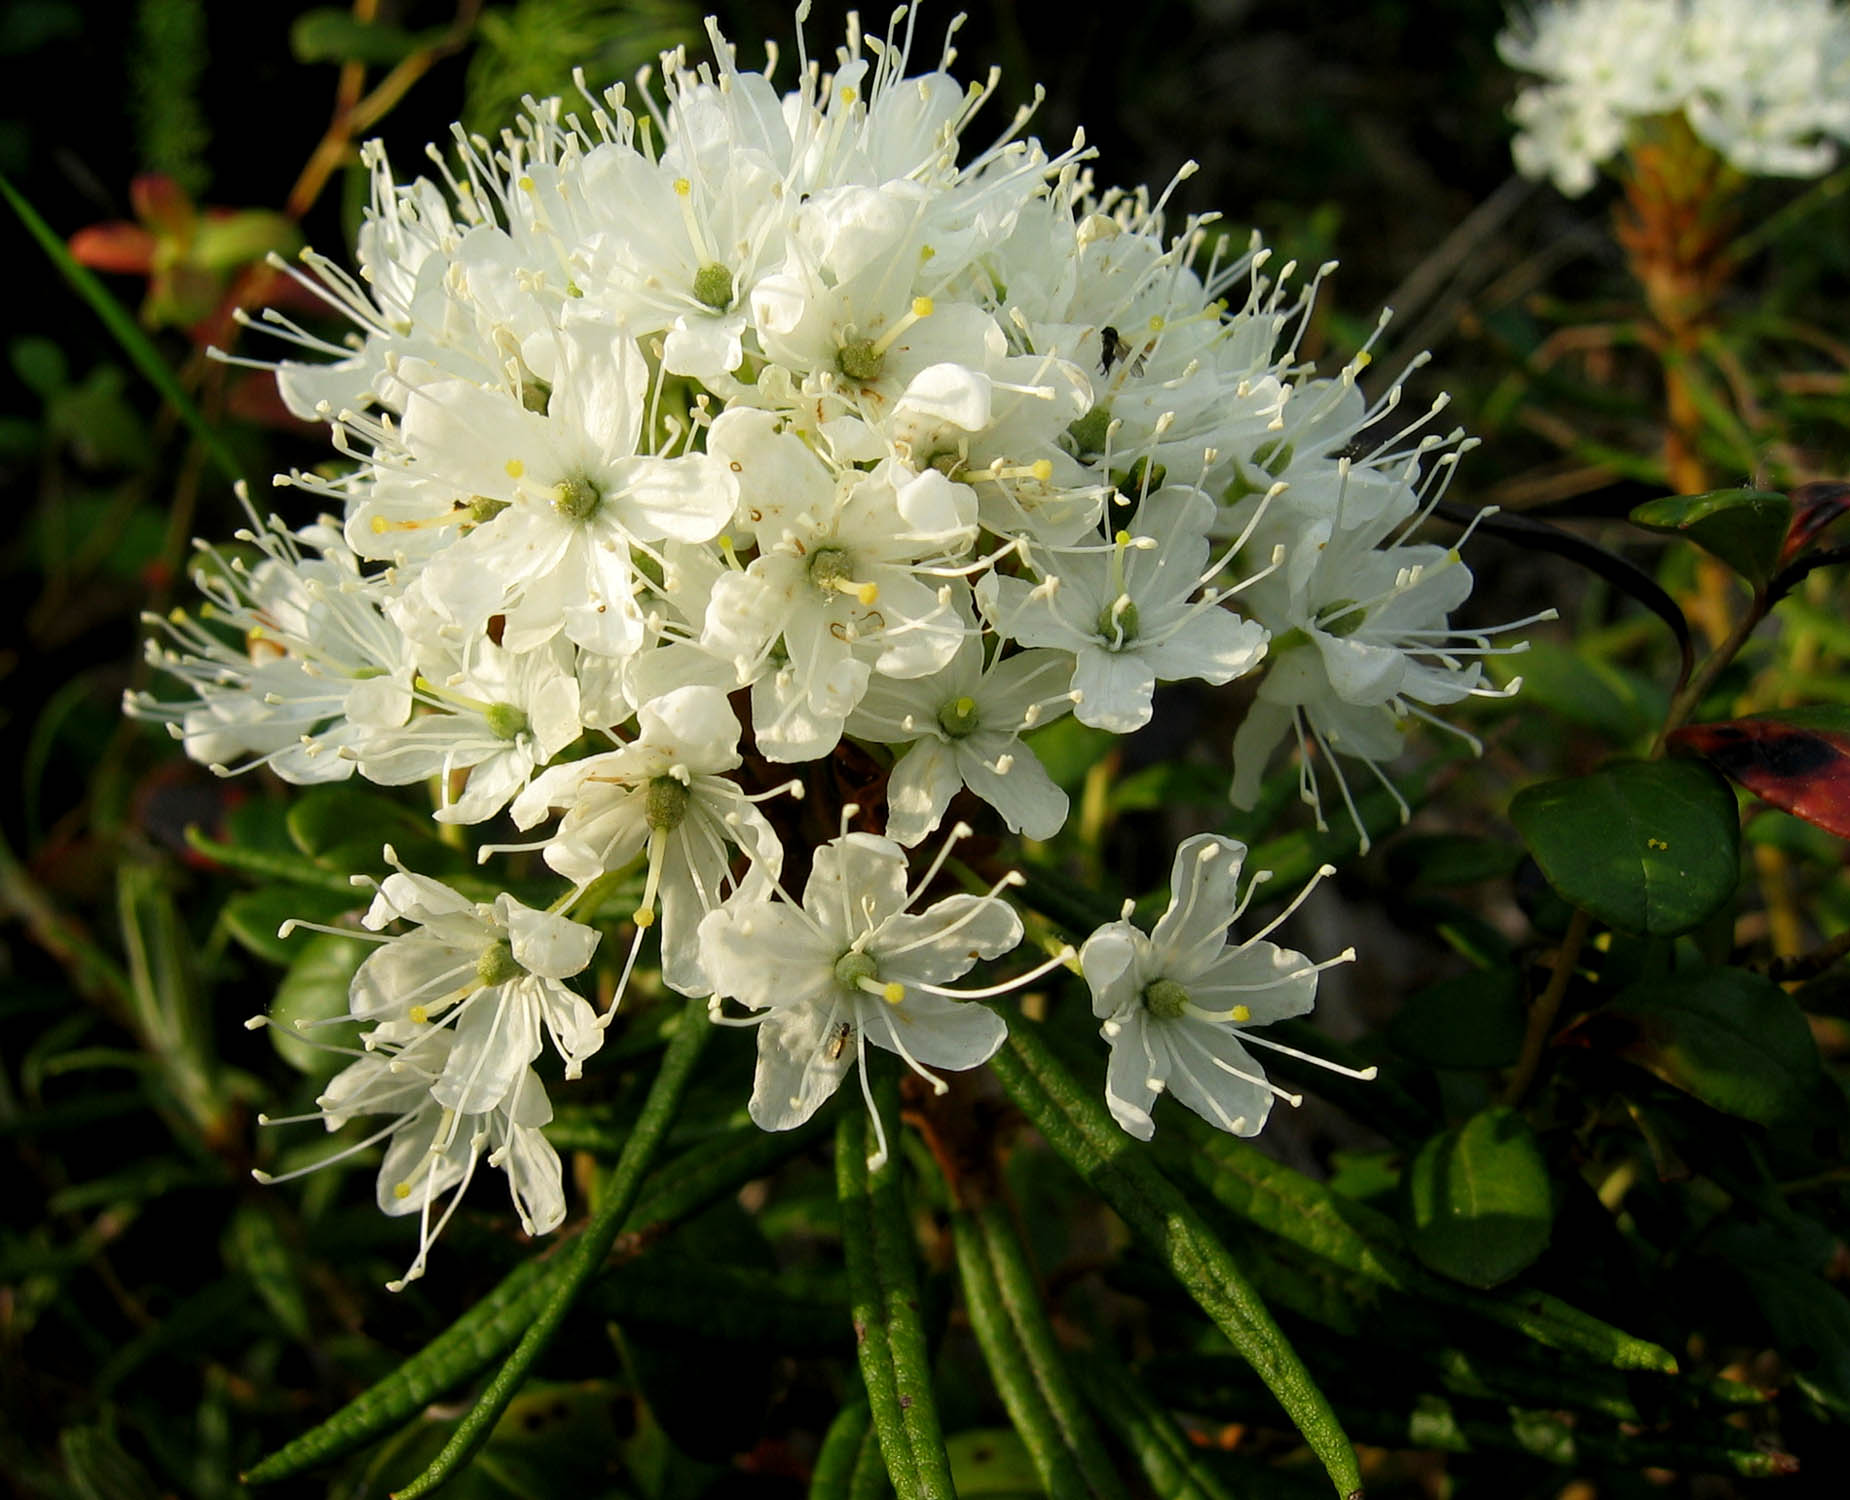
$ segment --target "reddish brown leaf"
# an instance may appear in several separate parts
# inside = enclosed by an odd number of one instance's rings
[[[79,263],[92,269],[110,273],[147,275],[152,269],[155,241],[149,231],[140,225],[122,221],[93,224],[76,231],[67,242],[70,253]]]
[[[1683,727],[1669,737],[1670,748],[1700,757],[1763,801],[1843,838],[1850,838],[1850,727],[1838,722],[1847,718],[1842,711],[1797,710],[1724,722]]]
[[[1816,481],[1797,486],[1789,495],[1793,508],[1792,520],[1780,556],[1781,564],[1790,563],[1813,544],[1822,533],[1850,510],[1850,482]]]

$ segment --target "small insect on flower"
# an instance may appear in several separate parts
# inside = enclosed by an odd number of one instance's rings
[[[1105,325],[1100,329],[1101,351],[1101,374],[1109,376],[1115,364],[1129,360],[1129,370],[1132,375],[1140,376],[1144,373],[1149,348],[1134,354],[1133,347],[1113,325]]]

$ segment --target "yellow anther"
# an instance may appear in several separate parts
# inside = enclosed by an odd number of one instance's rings
[[[682,177],[677,177],[672,184],[673,191],[679,196],[685,198],[691,195],[691,184],[688,178]]]
[[[395,1198],[401,1200],[408,1198],[413,1191],[412,1186],[409,1182],[400,1182],[394,1186],[392,1191]]]
[[[954,712],[961,717],[968,717],[974,713],[976,706],[973,698],[966,696],[958,698],[954,706]]]
[[[921,296],[914,299],[911,306],[913,316],[917,318],[923,318],[931,316],[934,310],[934,303],[932,298],[925,296]]]
[[[857,90],[851,86],[843,86],[839,92],[839,98],[844,105],[852,105],[858,98]]]
[[[874,604],[878,596],[878,590],[877,585],[871,582],[865,582],[855,587],[855,595],[860,604],[864,606],[870,606]]]
[[[506,473],[510,478],[519,479],[524,475],[524,463],[516,457],[507,461],[504,467]]]
[[[1034,462],[1029,468],[1029,473],[1034,480],[1043,483],[1051,481],[1053,474],[1053,466],[1050,460],[1044,458]]]
[[[1130,544],[1132,537],[1128,530],[1119,530],[1116,534],[1114,540],[1115,544],[1119,547],[1126,547]]]
[[[1153,333],[1161,332],[1166,326],[1166,319],[1160,314],[1151,316],[1148,321],[1148,328]]]
[[[518,179],[517,185],[522,192],[532,194],[536,192],[536,185],[530,176],[524,175]]]
[[[643,907],[634,912],[633,921],[638,928],[645,929],[653,925],[656,919],[656,913],[653,907]]]
[[[1237,1024],[1243,1024],[1251,1020],[1252,1014],[1248,1006],[1242,1004],[1233,1006],[1229,1014],[1231,1021]]]
[[[428,1022],[428,1013],[424,1006],[415,1006],[409,1009],[409,1018],[413,1023],[421,1025]]]
[[[370,528],[375,535],[384,534],[390,529],[390,525],[386,517],[382,515],[376,515],[371,519]]]
[[[889,1004],[897,1005],[903,1000],[905,992],[904,984],[897,982],[890,981],[881,986],[881,997]]]
[[[1373,356],[1369,351],[1363,350],[1356,355],[1354,362],[1357,369],[1365,368],[1372,363]]]

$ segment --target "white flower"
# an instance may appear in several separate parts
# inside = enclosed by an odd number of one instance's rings
[[[1264,940],[1285,916],[1235,945],[1226,930],[1251,899],[1252,885],[1242,899],[1237,887],[1246,846],[1218,836],[1198,835],[1180,845],[1172,868],[1172,900],[1149,936],[1123,920],[1098,928],[1080,950],[1080,963],[1111,1050],[1106,1085],[1107,1102],[1115,1119],[1127,1132],[1146,1140],[1154,1133],[1151,1111],[1158,1094],[1167,1088],[1185,1106],[1225,1131],[1250,1136],[1262,1129],[1276,1095],[1296,1105],[1300,1099],[1270,1083],[1243,1044],[1256,1044],[1303,1058],[1290,1048],[1242,1030],[1309,1012],[1314,1003],[1317,972],[1325,966]],[[1351,949],[1328,963],[1347,962],[1355,956]]]
[[[1250,671],[1265,653],[1266,629],[1219,606],[1226,592],[1200,594],[1218,569],[1206,568],[1210,549],[1206,532],[1215,507],[1199,490],[1172,487],[1151,493],[1110,545],[1056,552],[1038,584],[988,573],[978,585],[977,597],[997,633],[1030,646],[1060,647],[1077,658],[1071,685],[1076,694],[1074,713],[1079,722],[1125,734],[1149,723],[1156,681],[1197,678],[1219,685]]]
[[[834,1093],[847,1069],[864,1058],[867,1041],[893,1052],[942,1093],[945,1087],[927,1068],[968,1069],[988,1060],[1006,1039],[1006,1025],[994,1011],[972,1002],[1020,985],[1044,968],[992,990],[960,991],[946,987],[981,959],[994,959],[1018,946],[1024,929],[1012,908],[994,896],[952,895],[914,916],[905,910],[942,865],[941,858],[910,893],[906,852],[887,838],[849,832],[817,850],[801,907],[782,901],[736,901],[706,916],[699,931],[703,963],[716,994],[766,1014],[747,1023],[759,1025],[757,1070],[749,1108],[753,1120],[767,1130],[791,1129],[803,1123]],[[881,1134],[875,1160],[885,1160],[886,1142]]]
[[[965,786],[996,808],[1011,830],[1035,839],[1050,839],[1065,822],[1069,801],[1019,735],[1028,729],[1055,720],[1071,708],[1074,694],[1062,690],[1072,675],[1072,657],[1060,651],[1031,650],[1000,658],[984,668],[982,637],[973,631],[947,666],[931,676],[907,681],[876,679],[845,725],[848,733],[874,742],[910,745],[892,767],[887,786],[887,836],[904,846],[914,845],[937,828],[956,791]]]
[[[492,904],[473,902],[440,882],[400,868],[380,884],[362,923],[374,932],[402,919],[415,930],[387,939],[358,968],[351,983],[349,1009],[355,1019],[376,1023],[368,1044],[409,1043],[429,1029],[448,1029],[455,1038],[430,1092],[440,1106],[470,1115],[484,1112],[500,1104],[541,1049],[542,1027],[566,1063],[567,1078],[577,1077],[585,1059],[601,1046],[604,1034],[590,1005],[561,982],[587,967],[600,934],[557,914],[533,910],[504,892]],[[285,923],[283,933],[311,924]]]
[[[1835,163],[1839,143],[1850,139],[1850,12],[1834,0],[1557,0],[1522,14],[1497,40],[1504,61],[1544,80],[1523,90],[1511,111],[1520,128],[1512,147],[1519,170],[1530,177],[1551,176],[1562,193],[1577,197],[1593,185],[1596,168],[1620,151],[1637,121],[1681,112],[1696,135],[1744,173],[1800,177],[1820,176]]]
[[[543,847],[547,864],[582,889],[604,872],[621,869],[646,849],[648,864],[644,895],[635,917],[639,931],[653,924],[660,901],[663,978],[669,986],[688,995],[708,990],[699,961],[697,930],[702,918],[736,891],[741,900],[761,900],[781,869],[783,850],[768,821],[724,773],[740,766],[738,722],[719,689],[691,684],[663,695],[640,709],[638,737],[619,750],[554,767],[539,777],[513,805],[516,824],[528,828],[559,807],[566,811],[558,831]],[[735,848],[750,861],[736,882],[731,868]]]
[[[449,1030],[424,1030],[411,1039],[360,1058],[332,1078],[312,1114],[284,1119],[259,1116],[264,1126],[319,1120],[332,1132],[359,1115],[392,1115],[389,1123],[325,1158],[283,1174],[254,1171],[255,1180],[267,1184],[289,1180],[386,1142],[375,1195],[380,1210],[390,1216],[419,1215],[419,1250],[404,1275],[386,1284],[395,1292],[423,1274],[430,1249],[458,1208],[481,1160],[507,1173],[511,1197],[524,1230],[531,1235],[548,1233],[564,1219],[561,1163],[541,1129],[553,1116],[544,1088],[531,1069],[524,1069],[505,1096],[488,1110],[471,1114],[441,1105],[432,1088],[444,1075],[456,1041]],[[447,1193],[451,1199],[433,1224],[433,1209]]]

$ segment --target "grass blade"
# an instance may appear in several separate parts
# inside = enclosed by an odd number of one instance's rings
[[[1102,1355],[1094,1354],[1072,1361],[1071,1371],[1092,1407],[1114,1432],[1148,1479],[1150,1492],[1170,1500],[1234,1500],[1217,1477],[1202,1464],[1199,1455],[1174,1420],[1128,1370]]]

